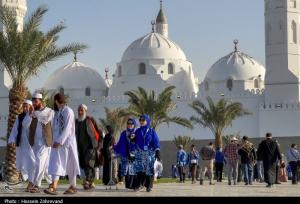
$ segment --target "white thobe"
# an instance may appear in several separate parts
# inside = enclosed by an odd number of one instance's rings
[[[41,111],[34,111],[33,116],[37,118],[38,120],[35,135],[33,148],[35,155],[36,160],[34,184],[37,186],[41,186],[42,179],[45,178],[49,184],[50,182],[51,184],[51,179],[48,175],[48,171],[49,159],[51,149],[52,148],[47,146],[43,133],[43,125],[45,125],[52,121],[54,116],[54,111],[51,109],[46,107]]]
[[[22,122],[22,132],[19,145],[16,149],[16,167],[21,173],[23,177],[23,179],[33,183],[34,181],[34,173],[35,159],[35,155],[32,148],[29,143],[29,127],[31,122],[31,118],[28,113],[27,113]],[[8,144],[15,143],[17,138],[18,133],[19,119],[17,118],[15,122],[8,141]]]
[[[75,123],[74,112],[69,107],[65,106],[57,112],[55,114],[53,122],[53,143],[59,143],[61,146],[57,148],[52,148],[51,150],[49,168],[49,173],[52,177],[54,182],[55,177],[68,175],[69,180],[72,186],[76,187],[76,179],[77,175],[80,175],[80,169],[79,165],[77,145],[75,133]],[[63,122],[63,127],[61,127],[61,119]]]

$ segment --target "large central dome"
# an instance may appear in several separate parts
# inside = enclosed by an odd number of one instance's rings
[[[122,61],[125,61],[139,59],[175,59],[186,60],[186,56],[182,50],[177,44],[166,37],[158,33],[153,32],[146,35],[133,42],[125,51],[122,57]]]

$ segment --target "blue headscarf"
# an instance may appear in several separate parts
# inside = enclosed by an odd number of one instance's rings
[[[143,134],[145,134],[148,128],[149,129],[151,125],[151,120],[149,115],[145,114],[144,114],[142,115],[141,115],[139,119],[144,118],[145,118],[145,119],[147,123],[145,126],[140,126],[141,131],[142,129]]]
[[[139,119],[144,118],[147,122],[148,123],[144,126],[140,126],[140,127],[136,132],[136,143],[139,147],[140,149],[145,150],[145,146],[147,146],[147,149],[150,150],[154,151],[161,148],[160,147],[159,139],[154,129],[151,128],[151,119],[149,116],[149,115],[144,114],[139,117]],[[147,132],[148,129],[148,134]]]
[[[131,120],[134,126],[132,129],[126,128],[126,130],[121,133],[120,138],[118,142],[114,147],[115,152],[120,155],[122,156],[120,157],[125,157],[125,159],[128,155],[128,151],[132,151],[135,147],[133,145],[129,144],[129,141],[127,137],[128,132],[130,134],[135,132],[136,128],[136,123],[135,119],[131,118],[128,118],[127,122]]]
[[[133,128],[131,129],[127,128],[127,130],[126,128],[127,132],[132,133],[135,131],[136,127],[136,120],[132,118],[128,118],[127,123],[130,121],[132,121],[133,125]]]

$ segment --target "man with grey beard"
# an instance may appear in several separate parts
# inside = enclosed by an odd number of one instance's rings
[[[80,168],[84,170],[85,176],[85,180],[83,186],[85,190],[89,190],[95,188],[94,180],[95,178],[95,167],[99,166],[98,150],[102,142],[102,133],[98,126],[96,121],[93,117],[87,116],[87,105],[81,104],[78,108],[78,119],[76,119],[75,128],[76,138],[77,140],[78,152]]]

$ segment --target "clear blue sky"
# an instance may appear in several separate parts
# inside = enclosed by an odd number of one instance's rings
[[[181,46],[189,60],[193,63],[193,67],[196,75],[202,80],[210,66],[221,57],[227,54],[233,50],[233,41],[236,37],[240,41],[239,48],[253,57],[260,62],[264,64],[265,59],[264,36],[264,2],[259,0],[164,0],[164,9],[168,19],[170,38]],[[28,13],[30,13],[40,5],[44,4],[48,6],[49,10],[43,22],[42,28],[45,30],[58,23],[64,20],[68,28],[61,33],[61,37],[59,43],[63,44],[74,41],[86,43],[89,47],[86,51],[78,56],[79,60],[95,69],[104,77],[104,67],[110,67],[110,77],[115,70],[116,63],[120,61],[124,51],[134,40],[151,31],[151,20],[156,18],[159,8],[159,0],[47,0],[28,0]],[[57,69],[69,63],[73,60],[73,56],[69,55],[57,61],[49,63],[46,69],[39,73],[38,79],[34,77],[29,83],[30,90],[33,90],[42,86],[48,76]]]

